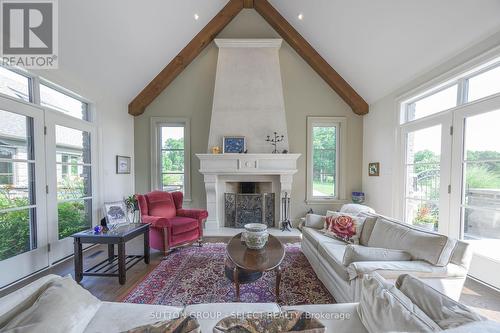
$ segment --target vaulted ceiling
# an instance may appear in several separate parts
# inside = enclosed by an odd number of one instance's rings
[[[500,1],[496,0],[403,0],[268,0],[343,78],[370,104],[393,91],[416,76],[430,69],[449,57],[500,30]],[[60,56],[60,72],[104,91],[109,91],[112,97],[127,103],[133,99],[226,4],[228,0],[151,0],[140,2],[132,0],[65,0],[59,2]],[[303,20],[298,19],[298,13],[303,13]],[[193,18],[195,13],[199,15],[198,21]]]

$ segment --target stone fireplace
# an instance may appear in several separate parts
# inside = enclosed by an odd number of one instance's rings
[[[236,194],[239,192],[248,191],[248,189],[258,191],[257,195],[268,193],[274,194],[274,227],[278,227],[281,220],[281,199],[287,192],[289,196],[292,188],[293,176],[297,171],[296,163],[301,154],[196,154],[200,161],[200,171],[204,176],[207,205],[209,215],[206,224],[206,228],[218,228],[226,226],[226,219],[225,194],[230,193]],[[243,183],[258,183],[251,186]],[[269,214],[271,210],[269,208],[265,211]]]
[[[280,144],[279,151],[289,150],[288,136],[279,58],[279,51],[282,39],[216,39],[215,42],[219,49],[209,136],[207,149],[210,153],[212,146],[222,146],[224,136],[245,136],[247,153],[243,154],[196,154],[200,161],[200,171],[204,176],[208,216],[205,228],[220,228],[226,226],[241,227],[244,223],[253,222],[265,223],[270,226],[279,227],[281,220],[281,200],[286,194],[291,195],[293,176],[297,171],[297,160],[301,154],[271,154],[273,147],[266,141],[266,137],[276,132],[285,139]]]

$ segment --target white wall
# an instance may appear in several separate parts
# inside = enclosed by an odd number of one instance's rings
[[[395,197],[395,193],[397,177],[395,163],[397,158],[396,154],[399,142],[396,137],[398,122],[396,99],[401,95],[416,88],[437,77],[452,70],[457,67],[495,47],[500,45],[500,32],[496,33],[446,60],[432,69],[412,80],[396,91],[370,105],[370,113],[364,116],[363,129],[363,173],[362,186],[366,196],[366,204],[372,207],[379,213],[396,217],[401,217],[396,210],[395,203],[402,198]],[[380,177],[368,177],[368,162],[380,162]]]

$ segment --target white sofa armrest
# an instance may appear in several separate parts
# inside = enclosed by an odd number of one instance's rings
[[[445,266],[435,266],[424,261],[417,260],[413,261],[376,261],[354,262],[347,266],[347,270],[350,280],[355,279],[369,273],[376,272],[386,279],[396,279],[400,274],[409,273],[417,277],[424,278],[465,278],[467,274],[467,269],[455,264],[451,263]]]

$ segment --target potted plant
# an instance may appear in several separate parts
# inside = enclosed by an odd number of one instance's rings
[[[422,228],[430,231],[434,231],[435,230],[435,226],[437,223],[437,217],[433,215],[430,208],[426,206],[420,206],[418,210],[417,215],[414,219],[414,224]]]
[[[132,222],[133,223],[140,223],[140,215],[136,214],[137,211],[139,211],[139,207],[138,202],[136,195],[130,195],[124,199],[125,204],[127,208],[127,211],[133,215]]]

